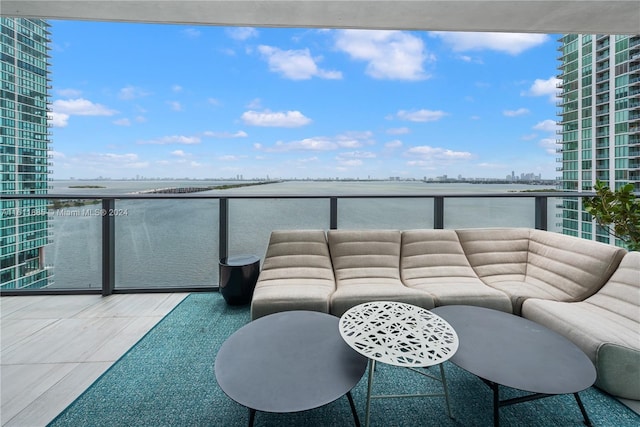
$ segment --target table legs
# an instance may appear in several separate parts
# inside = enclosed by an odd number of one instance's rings
[[[536,393],[520,397],[503,400],[500,400],[499,395],[499,384],[483,379],[483,380],[493,391],[493,411],[494,427],[499,427],[499,423],[500,419],[499,414],[499,408],[501,407],[538,399],[555,396],[550,394]],[[582,415],[586,426],[592,426],[592,425],[585,408],[577,392],[573,393]]]
[[[574,396],[583,416],[584,422],[586,426],[592,426],[591,422],[586,411],[584,406],[580,398],[578,392],[574,393]]]
[[[369,427],[370,423],[370,412],[371,394],[373,383],[373,374],[375,367],[376,361],[370,358],[369,363],[368,383],[367,390],[366,406],[365,413],[365,427]]]
[[[405,367],[419,374],[440,382],[442,383],[444,391],[443,393],[424,394],[411,394],[389,395],[372,395],[373,382],[376,363],[375,359],[369,359],[369,367],[367,392],[365,414],[365,427],[369,427],[370,423],[370,408],[371,400],[375,398],[389,398],[434,397],[444,396],[445,398],[448,416],[453,419],[451,411],[448,390],[444,368],[442,363],[439,364],[440,374],[440,378],[434,376],[411,367]]]
[[[352,413],[354,418],[354,422],[356,427],[360,427],[360,423],[355,406],[351,391],[346,394]],[[248,426],[253,427],[255,419],[256,410],[248,407],[249,411],[249,419]]]
[[[359,420],[355,406],[351,392],[350,390],[348,393],[347,391],[347,396],[352,412],[354,419],[354,424],[355,422],[356,427],[360,427],[360,423]]]

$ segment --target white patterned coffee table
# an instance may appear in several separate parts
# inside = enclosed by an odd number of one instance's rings
[[[445,320],[425,309],[405,303],[385,301],[377,301],[361,304],[351,308],[340,318],[339,327],[341,336],[349,346],[369,358],[369,369],[365,421],[365,426],[369,425],[371,399],[380,398],[445,396],[448,415],[451,417],[446,379],[442,363],[454,355],[458,347],[458,339],[454,330]],[[388,395],[372,395],[373,377],[376,361],[395,366],[408,368],[420,374],[442,382],[444,393],[432,394]],[[440,378],[432,376],[425,372],[415,369],[428,367],[440,365]]]

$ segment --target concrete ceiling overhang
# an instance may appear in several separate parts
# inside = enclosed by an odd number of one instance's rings
[[[395,29],[414,30],[471,31],[540,33],[640,34],[640,0],[603,1],[587,0],[556,1],[552,0],[476,0],[410,0],[406,1],[336,0],[292,0],[286,1],[264,0],[197,0],[170,1],[166,0],[70,0],[65,1],[47,0],[0,0],[0,15],[14,17],[33,17],[50,19],[163,23],[234,26]]]

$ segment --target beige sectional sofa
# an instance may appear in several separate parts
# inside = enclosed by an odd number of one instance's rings
[[[596,385],[614,395],[630,399],[640,400],[640,252],[628,252],[607,283],[596,293],[583,301],[571,303],[533,298],[525,301],[522,307],[522,315],[527,318],[561,333],[582,348],[594,363],[598,373]]]
[[[452,230],[300,230],[272,232],[251,305],[252,320],[278,311],[303,309],[325,312],[339,316],[354,305],[373,300],[390,300],[410,303],[428,309],[443,305],[461,304],[487,307],[528,317],[564,335],[579,346],[592,358],[598,370],[597,386],[615,395],[640,401],[640,255],[617,247],[551,232],[525,228],[485,228]]]
[[[252,319],[277,312],[289,310],[309,310],[329,313],[330,309],[330,298],[336,288],[332,264],[327,244],[325,232],[321,230],[293,230],[289,231],[272,231],[270,240],[252,300],[251,311]]]

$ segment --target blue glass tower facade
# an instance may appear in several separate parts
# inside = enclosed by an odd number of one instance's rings
[[[47,121],[49,89],[48,71],[49,63],[49,23],[39,19],[18,19],[2,17],[0,21],[0,121],[0,290],[9,289],[42,288],[48,285],[49,279],[44,258],[44,247],[49,243],[49,225],[46,199],[36,200],[2,200],[1,194],[47,194],[49,186],[50,161],[49,157],[49,133]]]
[[[563,173],[559,178],[563,191],[592,191],[597,180],[604,182],[611,188],[617,188],[628,183],[633,183],[636,192],[640,192],[640,35],[595,35],[567,34],[560,38],[560,99],[558,103],[561,129],[560,149],[562,166],[557,169]],[[583,211],[580,198],[568,198],[563,201],[562,212],[562,227],[563,233],[608,243],[617,244],[608,233],[593,222],[590,215]]]

